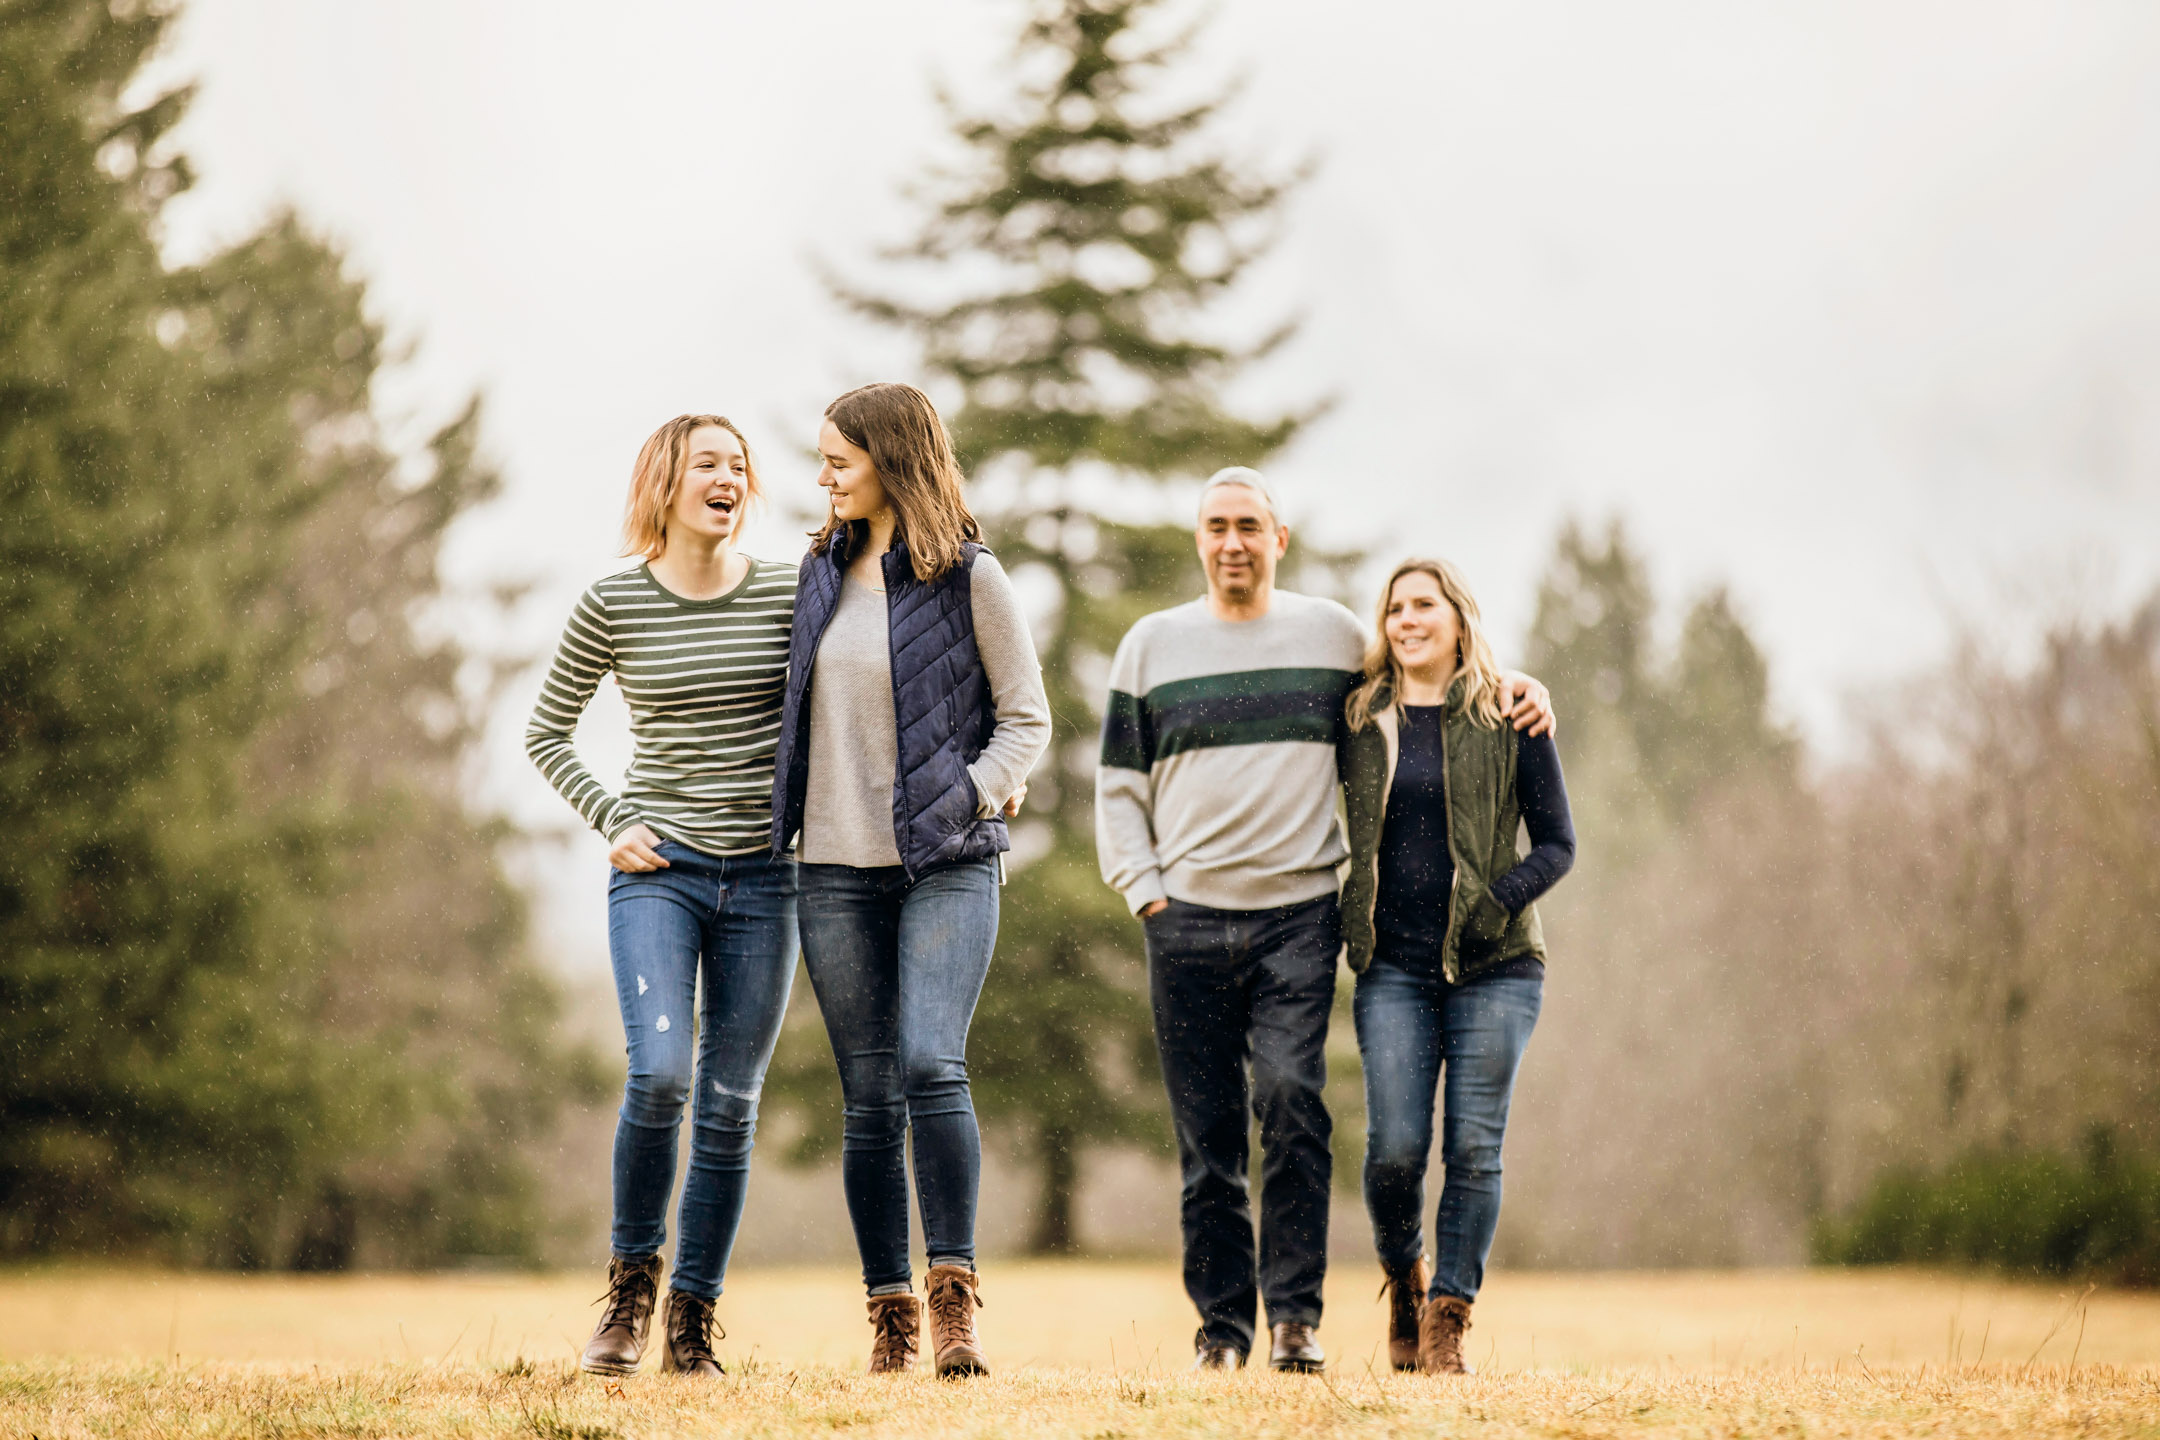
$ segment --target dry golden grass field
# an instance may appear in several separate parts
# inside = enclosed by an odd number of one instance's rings
[[[1384,1365],[1376,1278],[1338,1264],[1322,1333],[1334,1360],[1328,1378],[1185,1374],[1192,1320],[1171,1265],[1066,1263],[987,1266],[982,1329],[997,1375],[948,1386],[922,1376],[874,1381],[858,1373],[868,1335],[854,1278],[831,1269],[739,1273],[721,1303],[729,1377],[701,1388],[648,1373],[616,1387],[575,1373],[569,1362],[591,1323],[597,1276],[242,1277],[67,1269],[0,1274],[0,1436],[524,1437],[528,1440],[610,1440],[679,1435],[1016,1437],[1269,1436],[2160,1436],[2160,1296],[2077,1292],[1907,1272],[1495,1274],[1471,1335],[1483,1375],[1464,1383],[1391,1376]]]

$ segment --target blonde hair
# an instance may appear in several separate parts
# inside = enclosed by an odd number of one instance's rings
[[[898,383],[875,383],[845,393],[826,407],[825,416],[849,443],[866,452],[897,515],[896,535],[906,548],[916,578],[926,583],[961,565],[964,543],[980,540],[981,530],[961,494],[962,477],[947,429],[928,397],[916,387]],[[830,514],[821,529],[812,534],[812,551],[825,554],[845,522]]]
[[[1494,654],[1483,630],[1477,603],[1456,568],[1442,559],[1410,558],[1398,563],[1382,588],[1375,618],[1375,631],[1362,662],[1362,679],[1347,698],[1346,718],[1352,732],[1363,730],[1377,713],[1393,706],[1401,692],[1403,675],[1385,631],[1395,584],[1411,573],[1430,575],[1456,613],[1459,630],[1457,679],[1465,684],[1465,707],[1475,723],[1491,730],[1502,723],[1500,674]]]
[[[743,446],[746,471],[745,509],[763,499],[762,487],[753,453],[743,432],[730,420],[717,414],[684,414],[667,421],[643,443],[634,466],[625,507],[622,531],[624,555],[637,555],[649,561],[659,557],[665,549],[667,516],[686,474],[692,433],[708,425],[729,431]]]

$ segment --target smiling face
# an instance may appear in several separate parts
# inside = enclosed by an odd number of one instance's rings
[[[690,433],[684,474],[666,514],[667,534],[713,542],[730,542],[739,531],[749,498],[749,460],[741,441],[729,429],[705,424]]]
[[[1211,592],[1230,605],[1243,607],[1272,589],[1277,561],[1287,551],[1288,527],[1279,525],[1265,498],[1253,488],[1237,484],[1217,484],[1203,494],[1195,540]]]
[[[889,499],[870,455],[847,439],[829,418],[822,425],[819,438],[821,463],[816,483],[827,489],[833,515],[841,521],[868,520],[889,508]]]
[[[1452,675],[1459,662],[1462,623],[1452,603],[1446,598],[1437,579],[1425,571],[1413,570],[1398,577],[1391,588],[1384,619],[1385,632],[1393,658],[1407,672],[1435,680]]]

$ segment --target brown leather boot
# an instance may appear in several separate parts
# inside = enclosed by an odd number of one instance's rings
[[[1425,1374],[1450,1375],[1469,1375],[1475,1372],[1465,1363],[1463,1355],[1463,1337],[1470,1326],[1471,1304],[1451,1295],[1428,1300],[1424,1310],[1419,1330],[1418,1369]]]
[[[715,1326],[713,1300],[670,1289],[665,1305],[662,1323],[664,1346],[661,1370],[665,1373],[678,1373],[696,1377],[717,1377],[725,1373],[712,1349]]]
[[[910,1293],[871,1297],[868,1302],[869,1319],[875,1333],[869,1369],[870,1374],[904,1373],[911,1368],[917,1353],[919,1329],[919,1310],[916,1297]]]
[[[982,1305],[976,1272],[960,1265],[933,1265],[926,1277],[927,1302],[930,1311],[936,1375],[943,1378],[989,1374],[987,1362],[976,1341],[973,1312]]]
[[[662,1266],[661,1257],[656,1254],[636,1263],[611,1257],[607,1292],[602,1298],[607,1307],[580,1359],[581,1368],[587,1372],[608,1375],[626,1375],[636,1372],[647,1340]]]
[[[1387,1271],[1380,1294],[1389,1300],[1388,1346],[1392,1369],[1401,1373],[1419,1369],[1420,1323],[1430,1284],[1430,1271],[1426,1258],[1421,1255],[1409,1270],[1401,1272]]]

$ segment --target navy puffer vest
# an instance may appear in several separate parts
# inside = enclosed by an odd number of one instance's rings
[[[893,807],[896,847],[910,880],[943,863],[991,858],[1009,848],[1008,830],[1001,816],[981,817],[979,795],[967,767],[984,750],[996,724],[989,683],[975,643],[969,570],[983,546],[967,544],[961,564],[932,582],[919,581],[897,536],[882,560],[887,599],[897,752]],[[801,562],[782,720],[776,756],[772,841],[774,854],[784,854],[801,829],[808,774],[809,696],[817,650],[837,606],[856,526],[843,529],[824,554],[807,554]]]

